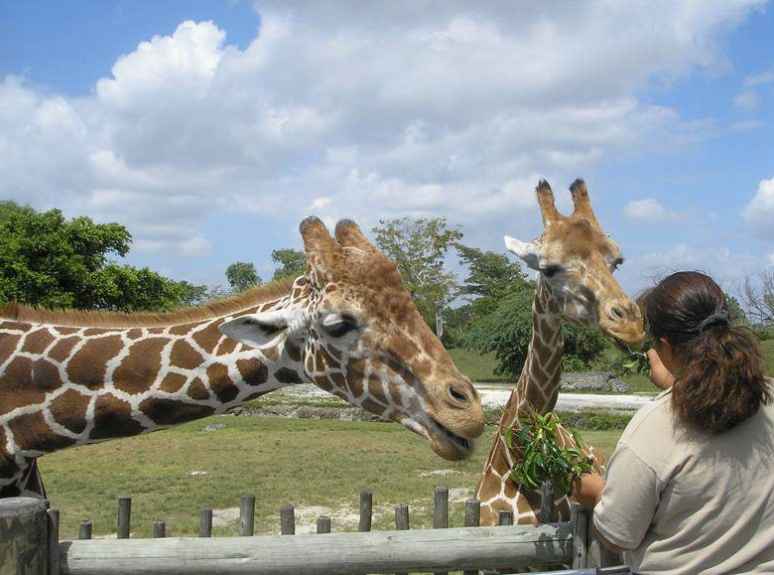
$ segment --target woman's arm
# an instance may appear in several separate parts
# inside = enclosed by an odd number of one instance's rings
[[[576,501],[586,509],[592,509],[601,501],[602,492],[606,484],[605,480],[599,475],[595,473],[584,473],[574,481],[572,495]],[[602,544],[614,553],[621,553],[625,550],[609,541],[593,526],[594,531],[596,536]]]

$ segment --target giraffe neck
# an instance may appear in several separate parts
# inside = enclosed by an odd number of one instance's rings
[[[524,367],[507,403],[500,423],[504,425],[512,425],[521,409],[530,408],[540,413],[545,413],[553,410],[556,404],[560,383],[563,352],[563,341],[561,333],[562,321],[556,301],[548,284],[539,275],[532,310],[532,334]]]
[[[505,407],[488,457],[477,486],[476,496],[481,502],[481,525],[497,525],[499,510],[513,511],[515,520],[519,523],[532,523],[537,521],[534,510],[539,506],[539,501],[530,501],[530,494],[520,493],[510,477],[510,470],[514,462],[514,453],[508,448],[505,438],[505,429],[514,426],[519,415],[524,410],[530,408],[542,413],[553,410],[557,399],[560,381],[563,350],[563,342],[561,334],[562,319],[559,313],[559,307],[548,284],[539,275],[532,309],[533,331],[524,367],[517,383]]]
[[[0,320],[0,487],[21,475],[31,459],[64,448],[155,431],[218,413],[281,387],[305,381],[301,349],[283,339],[273,347],[257,350],[237,343],[218,332],[218,326],[229,318],[251,312],[295,306],[302,309],[308,301],[308,289],[297,281],[290,294],[270,302],[257,303],[242,311],[225,316],[165,327],[100,328],[96,327],[68,327]]]

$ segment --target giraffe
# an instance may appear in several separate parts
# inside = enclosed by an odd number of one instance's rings
[[[542,179],[535,190],[541,210],[544,228],[542,235],[528,244],[505,235],[506,248],[537,272],[535,296],[532,309],[533,331],[524,368],[504,409],[493,444],[476,488],[476,496],[481,502],[481,525],[497,525],[501,509],[511,511],[517,523],[537,523],[536,511],[540,506],[540,494],[536,492],[520,492],[510,477],[509,471],[517,454],[506,445],[505,428],[514,426],[519,415],[530,408],[544,414],[554,409],[558,396],[563,350],[561,328],[564,321],[596,329],[609,336],[619,345],[628,344],[640,346],[644,339],[643,322],[639,309],[625,294],[613,276],[613,272],[623,263],[624,259],[618,245],[603,232],[592,210],[585,181],[578,179],[570,186],[575,210],[569,217],[562,216],[555,207],[553,193],[549,184]],[[558,521],[569,519],[569,499],[562,496],[555,507]],[[603,455],[590,447],[587,451],[594,459],[596,472],[601,472],[604,464]],[[566,442],[573,441],[565,430],[561,437]]]
[[[299,225],[309,265],[305,274],[292,282],[259,287],[228,300],[169,314],[132,314],[45,310],[12,304],[0,313],[0,498],[21,494],[46,496],[36,465],[36,458],[65,448],[156,431],[225,411],[244,402],[288,385],[310,382],[386,420],[395,420],[426,439],[437,454],[451,461],[466,458],[472,453],[474,439],[483,432],[484,419],[480,398],[469,380],[458,371],[441,343],[424,322],[403,285],[395,264],[372,246],[352,220],[339,221],[333,238],[320,220],[310,216]]]

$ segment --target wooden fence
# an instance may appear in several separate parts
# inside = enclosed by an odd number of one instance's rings
[[[200,515],[199,537],[166,537],[165,521],[153,523],[153,539],[131,539],[131,497],[123,496],[118,499],[117,539],[94,539],[91,521],[81,522],[78,540],[59,541],[59,511],[48,509],[47,501],[19,498],[0,500],[0,575],[203,575],[207,574],[310,575],[385,573],[430,573],[445,575],[450,571],[464,571],[464,575],[475,575],[482,569],[510,572],[532,567],[572,566],[575,574],[624,572],[597,568],[620,564],[620,559],[603,548],[592,534],[590,513],[577,506],[573,506],[571,522],[514,526],[511,512],[501,512],[499,527],[479,527],[480,503],[473,499],[465,501],[464,527],[450,527],[448,489],[436,488],[434,495],[433,530],[410,530],[409,505],[402,504],[395,506],[395,531],[371,532],[373,496],[370,491],[361,492],[358,532],[331,533],[331,519],[324,516],[317,519],[317,535],[295,535],[295,514],[292,505],[280,509],[281,536],[254,536],[255,496],[242,495],[239,507],[238,537],[212,537],[212,509],[203,509]],[[543,519],[552,516],[549,502],[539,513]],[[552,501],[551,493],[546,487],[544,501]]]

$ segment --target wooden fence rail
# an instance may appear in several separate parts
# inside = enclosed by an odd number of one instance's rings
[[[188,538],[110,540],[81,540],[61,542],[59,548],[60,574],[67,575],[209,575],[215,573],[237,575],[323,575],[333,573],[433,572],[475,569],[509,569],[520,564],[541,567],[572,562],[572,526],[568,523],[557,524],[371,532],[334,533],[322,535],[270,536],[196,539]]]
[[[21,498],[0,500],[0,575],[85,575],[90,574],[117,575],[164,574],[185,575],[203,573],[228,574],[254,573],[308,575],[387,573],[402,575],[419,572],[448,575],[449,571],[464,571],[464,575],[478,575],[480,569],[506,572],[544,566],[568,565],[575,569],[567,574],[588,573],[582,569],[620,564],[620,558],[607,552],[593,535],[590,513],[575,505],[568,523],[513,526],[514,518],[510,512],[500,512],[500,527],[480,527],[480,501],[471,498],[464,502],[464,527],[449,527],[449,491],[439,486],[434,493],[433,530],[411,530],[408,504],[395,505],[395,531],[372,532],[373,495],[369,490],[361,492],[358,533],[332,533],[331,518],[323,516],[317,520],[317,535],[296,535],[295,509],[285,505],[280,511],[280,536],[254,536],[255,518],[255,496],[248,494],[240,496],[237,536],[212,538],[213,509],[202,509],[198,538],[167,537],[167,524],[161,519],[152,524],[151,539],[132,538],[131,496],[119,496],[115,539],[92,540],[92,522],[81,521],[77,541],[59,541],[59,511],[47,509],[47,502]],[[554,493],[544,486],[541,519],[550,519]]]

